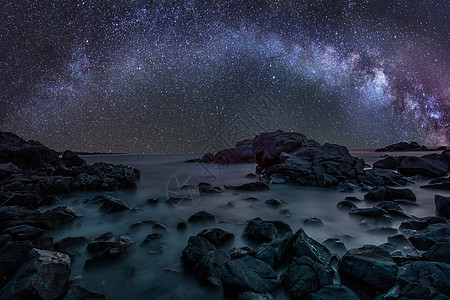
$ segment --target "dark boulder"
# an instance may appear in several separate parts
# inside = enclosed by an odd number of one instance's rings
[[[389,156],[380,160],[379,160],[373,164],[373,168],[388,169],[396,169],[397,167],[397,159],[393,157]]]
[[[438,243],[450,243],[450,223],[437,223],[428,226],[428,227],[410,236],[409,239],[411,242],[417,249],[426,251]]]
[[[400,234],[396,234],[387,238],[388,242],[379,246],[393,255],[396,252],[402,254],[392,258],[400,258],[398,257],[409,259],[416,259],[421,257],[420,253],[408,239],[404,236]]]
[[[70,258],[66,255],[61,253],[44,250],[33,249],[30,253],[28,260],[22,265],[11,280],[0,291],[0,299],[46,299],[50,300],[62,297],[70,275]]]
[[[86,162],[86,161],[76,154],[76,153],[69,150],[67,150],[63,153],[62,158],[62,160],[67,167],[80,166],[88,164]]]
[[[450,265],[443,263],[419,261],[415,261],[404,265],[398,270],[397,279],[398,288],[392,293],[395,295],[388,295],[394,298],[407,299],[438,299],[439,296],[446,296],[450,295]],[[446,297],[441,298],[446,300]]]
[[[450,197],[446,197],[438,195],[435,195],[434,201],[435,203],[437,214],[439,216],[445,217],[446,218],[450,218]]]
[[[277,208],[281,206],[285,203],[283,200],[275,199],[270,199],[265,201],[265,204],[271,207]]]
[[[332,255],[328,248],[311,238],[305,233],[303,229],[299,229],[295,234],[293,244],[293,255],[297,257],[307,256],[314,261],[326,265],[331,261]]]
[[[223,265],[226,262],[230,261],[230,256],[225,251],[219,250],[214,250],[209,252],[201,258],[199,262],[195,265],[194,272],[195,275],[200,278],[212,285],[218,287],[222,286],[221,279],[222,273],[224,272]]]
[[[342,258],[339,264],[338,270],[342,284],[349,287],[359,295],[362,299],[370,298],[374,298],[379,295],[386,292],[395,284],[395,280],[398,270],[397,266],[387,251],[379,247],[372,245],[364,245],[363,247],[349,250]]]
[[[449,264],[450,264],[450,244],[447,239],[447,241],[445,242],[438,242],[428,249],[429,250],[422,255],[425,260],[443,262]]]
[[[115,244],[116,240],[112,232],[108,232],[106,233],[101,235],[93,239],[87,246],[87,250],[92,252],[99,251],[103,251],[109,248]]]
[[[323,287],[332,284],[332,278],[333,272],[331,268],[327,268],[322,264],[318,262],[315,262],[308,257],[304,256],[299,258],[298,257],[294,258],[286,271],[281,275],[281,279],[284,285],[291,295],[291,299],[304,299],[306,296],[319,290]]]
[[[242,236],[254,242],[261,243],[270,242],[277,237],[278,231],[276,227],[272,222],[268,221],[264,221],[259,218],[255,218],[247,221],[243,231]]]
[[[321,288],[321,289],[314,293],[309,295],[304,298],[306,300],[327,300],[331,299],[342,300],[358,300],[360,299],[352,290],[345,286],[340,284],[331,284]]]
[[[188,245],[184,249],[182,253],[181,259],[185,266],[189,268],[194,268],[197,263],[210,251],[216,250],[216,247],[207,240],[201,237],[197,236],[191,236],[188,241]]]
[[[96,293],[89,291],[78,285],[71,287],[64,297],[64,300],[102,300],[106,299],[104,295]]]
[[[128,253],[129,249],[133,247],[135,243],[130,236],[126,235],[120,235],[116,242],[108,248],[102,252],[87,260],[86,261],[84,267],[85,270],[101,267],[110,262],[125,257]]]
[[[99,210],[105,213],[111,213],[123,211],[130,210],[130,207],[123,201],[122,200],[111,197],[107,197],[99,208]]]
[[[226,295],[235,298],[241,293],[249,291],[260,293],[270,292],[278,288],[280,284],[278,277],[271,267],[269,265],[262,261],[250,256],[244,256],[244,257],[226,262],[223,265],[223,271],[221,277],[224,290]]]
[[[347,251],[347,249],[343,241],[339,238],[329,238],[323,242],[324,247],[325,246],[332,251],[340,256],[344,255]]]
[[[379,169],[376,168],[374,169],[365,170],[363,174],[358,175],[357,179],[360,185],[371,186],[377,186],[381,187],[388,186],[394,186],[392,187],[402,186],[415,183],[413,181],[396,172],[392,171],[393,170]]]
[[[61,252],[67,254],[66,252],[68,252],[73,253],[75,249],[80,247],[83,246],[88,243],[88,240],[83,236],[79,236],[77,237],[67,237],[55,243],[54,244],[54,249],[59,252]]]
[[[377,207],[384,209],[391,216],[398,219],[407,219],[411,217],[403,212],[403,210],[398,203],[391,201],[381,201],[376,204],[376,208]]]
[[[199,211],[188,218],[188,222],[191,223],[214,223],[215,221],[215,216],[212,214],[208,212],[204,211]]]
[[[29,253],[33,246],[29,241],[11,241],[8,242],[0,248],[0,289],[10,280],[17,270],[27,259]]]
[[[440,161],[420,158],[412,156],[408,156],[402,161],[397,170],[402,174],[407,176],[420,175],[426,177],[434,178],[444,176],[448,170],[448,166]]]
[[[337,203],[336,207],[340,210],[347,211],[354,209],[356,209],[356,205],[352,202],[348,200],[344,200]]]
[[[256,255],[255,251],[250,248],[250,247],[245,246],[243,247],[238,247],[232,248],[229,252],[231,259],[235,259],[244,257],[245,256],[254,256]]]
[[[274,132],[268,132],[262,133],[254,138],[252,147],[255,159],[258,164],[264,166],[269,166],[280,162],[280,154],[283,152],[288,153],[298,149],[298,148],[306,146],[309,144],[317,145],[319,144],[306,139],[306,136],[300,133],[290,132],[284,132],[280,130]]]
[[[409,189],[395,189],[388,187],[380,187],[371,190],[363,196],[365,200],[376,201],[391,201],[397,199],[403,199],[412,201],[416,201],[416,197],[414,193]]]
[[[386,215],[387,215],[387,211],[381,208],[377,207],[373,207],[371,208],[360,208],[352,209],[349,213],[349,215],[353,217],[364,218],[371,218],[376,219],[381,218]]]
[[[234,235],[231,233],[227,232],[222,229],[218,228],[209,228],[203,230],[196,235],[206,239],[213,244],[213,245],[218,246],[225,244],[233,240],[234,240]]]
[[[277,268],[284,264],[285,261],[291,250],[292,241],[294,236],[292,232],[287,232],[281,237],[275,239],[268,243],[261,244],[256,250],[256,254],[255,257],[265,262],[274,268]]]

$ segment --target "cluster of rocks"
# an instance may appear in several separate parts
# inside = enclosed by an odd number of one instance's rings
[[[434,151],[447,150],[447,147],[443,146],[442,146],[435,148],[429,148],[423,145],[418,144],[418,143],[414,141],[409,143],[405,142],[401,142],[390,145],[383,148],[376,149],[375,151],[378,152],[397,152],[416,151]]]
[[[54,197],[48,196],[76,191],[93,190],[112,190],[121,188],[136,187],[136,182],[140,176],[139,170],[124,166],[104,163],[89,165],[75,153],[68,150],[60,158],[58,153],[35,141],[26,141],[12,133],[0,132],[0,205],[18,205],[31,208],[37,208],[55,201]]]
[[[207,285],[216,288],[222,288],[227,299],[271,299],[283,289],[294,299],[447,299],[450,295],[449,235],[450,231],[450,222],[444,217],[432,217],[421,218],[409,217],[401,223],[399,229],[402,233],[393,232],[386,243],[379,245],[367,245],[347,251],[344,241],[339,238],[331,238],[321,243],[308,236],[301,227],[294,235],[290,226],[282,221],[269,221],[256,218],[247,221],[242,232],[242,237],[248,241],[248,246],[229,249],[234,239],[233,234],[214,227],[204,229],[195,236],[191,236],[181,255],[181,259],[187,271],[192,273]],[[368,201],[392,202],[399,197],[413,198],[409,191],[374,190],[365,195]],[[391,214],[390,207],[380,208],[387,215]],[[368,213],[362,215],[377,218],[379,214]],[[334,284],[336,277],[340,278],[340,284]],[[379,199],[380,195],[386,198]]]
[[[386,156],[373,164],[374,169],[392,170],[396,170],[401,174],[405,176],[414,176],[414,178],[435,178],[426,185],[423,188],[438,189],[450,189],[450,178],[445,176],[449,175],[450,167],[450,150],[445,150],[438,154],[428,154],[420,157],[412,156],[399,156],[395,157],[391,156]]]
[[[135,187],[140,174],[138,170],[120,165],[102,163],[89,165],[83,159],[73,152],[67,151],[60,157],[58,153],[35,141],[26,141],[12,133],[0,132],[0,288],[0,299],[104,299],[104,296],[86,290],[74,282],[69,281],[72,260],[76,257],[79,247],[87,244],[88,240],[83,237],[69,237],[55,243],[53,238],[45,235],[46,230],[57,228],[83,216],[81,209],[69,206],[61,206],[51,209],[44,209],[45,205],[58,203],[57,195],[74,191],[95,190],[111,190],[120,188]],[[127,250],[132,243],[129,237],[121,236],[117,241],[90,259],[86,264],[91,265],[122,253]],[[98,196],[85,202],[98,204],[101,212],[108,213],[131,209],[123,201],[107,196]],[[94,239],[89,245],[102,243]]]
[[[403,176],[390,170],[371,169],[367,170],[364,160],[351,156],[346,147],[334,144],[327,144],[322,145],[300,133],[280,131],[261,133],[252,140],[248,140],[238,143],[239,147],[206,154],[201,158],[199,162],[212,162],[221,164],[245,162],[257,162],[256,171],[262,179],[272,183],[283,183],[287,182],[300,185],[327,187],[340,185],[350,188],[356,187],[395,186],[405,185],[413,182]]]

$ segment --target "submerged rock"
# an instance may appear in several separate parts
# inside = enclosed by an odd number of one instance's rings
[[[364,245],[363,247],[349,250],[342,258],[339,264],[338,270],[342,284],[346,285],[358,294],[361,298],[365,299],[369,297],[374,298],[379,295],[388,291],[395,283],[398,267],[387,251],[379,247],[372,245]]]
[[[225,294],[231,297],[236,297],[241,293],[249,291],[260,293],[270,292],[278,288],[280,284],[278,277],[271,267],[269,265],[262,261],[250,256],[247,256],[240,258],[223,263],[224,268],[221,277]]]
[[[331,268],[327,268],[322,264],[318,262],[315,262],[308,257],[304,256],[299,258],[298,257],[294,258],[285,273],[282,274],[281,279],[283,284],[290,293],[292,299],[304,299],[306,296],[319,290],[323,287],[332,284],[332,279],[333,271]]]
[[[365,200],[376,201],[390,201],[398,199],[403,199],[412,201],[416,201],[416,197],[414,193],[409,189],[395,189],[388,187],[380,187],[371,190],[363,196]]]
[[[269,186],[263,182],[259,181],[255,182],[252,182],[243,184],[239,186],[224,186],[228,189],[236,190],[241,191],[260,191],[269,190]]]

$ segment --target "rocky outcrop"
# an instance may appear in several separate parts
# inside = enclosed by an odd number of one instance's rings
[[[433,151],[436,149],[430,149],[425,146],[421,145],[414,141],[409,143],[405,142],[401,142],[387,146],[384,148],[377,149],[374,151],[378,152],[382,152],[411,151]]]
[[[208,153],[203,156],[200,160],[200,162],[211,163],[227,164],[242,163],[251,163],[255,161],[252,149],[252,144],[253,144],[252,140],[244,140],[239,142],[232,148],[219,151],[215,153]]]
[[[206,155],[200,160],[204,162],[229,163],[253,161],[257,163],[256,171],[262,179],[272,184],[279,183],[290,183],[300,185],[327,187],[336,186],[340,184],[350,184],[354,186],[393,186],[404,185],[411,182],[401,175],[392,171],[378,169],[364,170],[365,162],[351,155],[346,147],[327,143],[322,145],[300,133],[279,131],[258,134],[252,141],[245,140],[245,155],[238,158],[227,159],[236,156],[227,153],[241,153],[234,148],[221,151],[215,156],[211,154]],[[218,156],[228,157],[226,159],[217,159]]]

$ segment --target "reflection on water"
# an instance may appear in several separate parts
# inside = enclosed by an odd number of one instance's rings
[[[81,275],[81,285],[90,290],[107,295],[107,299],[203,299],[224,298],[220,289],[209,289],[198,282],[192,275],[184,273],[179,257],[190,235],[195,235],[202,229],[213,225],[189,225],[186,231],[180,232],[176,230],[177,223],[198,211],[205,210],[216,215],[216,226],[235,234],[235,244],[228,247],[247,245],[240,237],[245,220],[257,217],[269,220],[283,220],[293,227],[294,232],[303,227],[308,235],[321,242],[330,237],[348,235],[356,237],[345,242],[348,249],[361,246],[366,243],[379,244],[386,242],[386,236],[376,236],[365,233],[366,229],[355,220],[349,218],[347,213],[336,210],[336,203],[348,196],[363,198],[363,192],[342,193],[335,189],[314,188],[289,185],[272,185],[269,191],[249,193],[260,200],[254,201],[242,200],[244,193],[225,190],[222,194],[196,195],[191,205],[169,205],[163,201],[183,187],[184,179],[192,175],[187,182],[207,182],[217,186],[236,185],[252,181],[244,176],[255,171],[255,164],[246,164],[223,166],[183,162],[200,156],[193,154],[180,155],[112,155],[83,157],[90,163],[101,161],[132,166],[141,170],[141,178],[137,189],[123,191],[111,192],[113,196],[126,202],[134,210],[106,215],[98,212],[98,206],[87,206],[81,202],[99,193],[75,193],[62,198],[60,204],[77,206],[83,209],[85,216],[67,226],[48,233],[57,241],[68,236],[83,236],[92,239],[110,230],[117,237],[121,234],[129,234],[137,244],[125,258],[92,271],[83,272],[84,261],[91,256],[85,252],[85,246],[78,250],[79,254],[72,263],[72,279]],[[142,226],[137,229],[130,229],[130,225],[145,220],[155,220],[165,225],[168,231],[164,233],[166,246],[163,254],[151,254],[149,249],[140,245],[147,235],[154,232],[150,226]],[[418,188],[424,181],[410,187],[415,192],[419,206],[403,206],[406,213],[418,216],[434,215],[433,191]],[[371,164],[377,160],[382,153],[359,149],[351,152]],[[291,211],[291,216],[280,215],[279,209],[268,206],[263,202],[272,198],[281,199],[286,202],[281,208]],[[309,217],[318,217],[324,220],[325,227],[304,227],[303,220]],[[162,201],[156,205],[146,204],[149,198],[158,198]],[[368,203],[362,202],[356,205],[362,207],[370,207]],[[287,295],[276,295],[282,300]],[[414,151],[413,155],[423,155]]]

